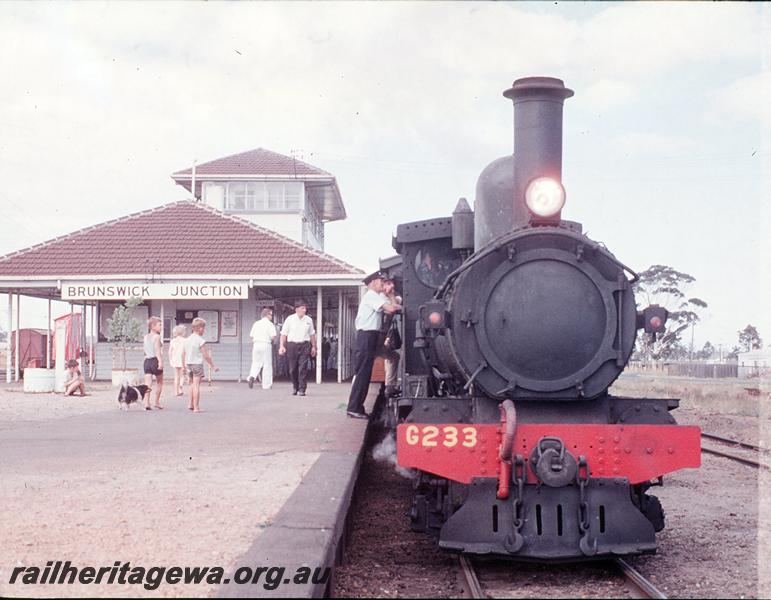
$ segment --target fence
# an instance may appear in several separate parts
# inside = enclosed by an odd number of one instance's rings
[[[698,378],[735,378],[739,376],[739,369],[737,363],[717,363],[691,362],[672,362],[668,363],[630,363],[627,369],[631,372],[645,373],[669,376],[691,377]]]
[[[738,367],[738,376],[744,378],[767,378],[771,377],[771,367],[763,365],[743,365]]]

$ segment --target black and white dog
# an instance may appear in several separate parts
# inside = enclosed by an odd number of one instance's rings
[[[151,388],[145,385],[130,386],[126,381],[121,386],[118,397],[119,407],[122,410],[128,410],[131,404],[141,401]]]

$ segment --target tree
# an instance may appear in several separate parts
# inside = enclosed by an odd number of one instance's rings
[[[637,343],[640,356],[647,360],[659,360],[665,358],[684,358],[683,353],[687,354],[681,340],[682,334],[700,320],[698,311],[707,307],[707,303],[697,297],[687,297],[686,292],[688,287],[695,282],[695,278],[689,274],[677,271],[671,267],[663,265],[654,265],[639,274],[639,279],[633,286],[639,305],[648,306],[656,303],[669,311],[665,332],[658,335],[655,341],[651,341],[651,336],[645,335],[638,336]]]
[[[660,359],[671,360],[685,360],[689,358],[689,349],[684,345],[678,341],[677,341],[662,348],[661,351]]]
[[[747,352],[753,349],[758,349],[762,348],[763,342],[756,328],[749,324],[743,330],[738,332],[739,337],[738,338],[739,346],[743,352]]]
[[[8,338],[8,334],[1,326],[0,328],[0,342],[6,342]]]
[[[708,360],[713,357],[715,353],[715,349],[713,345],[708,341],[704,345],[702,349],[696,353],[695,358],[702,360]]]
[[[143,327],[139,320],[131,317],[131,310],[141,303],[141,298],[131,298],[122,305],[115,308],[112,318],[107,318],[108,326],[108,341],[113,343],[115,352],[120,356],[122,368],[125,372],[127,363],[127,354],[133,344],[141,341],[143,333]]]

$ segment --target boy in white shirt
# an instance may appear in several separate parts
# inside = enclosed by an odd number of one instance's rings
[[[199,318],[195,318],[191,325],[192,333],[185,341],[183,356],[183,361],[190,373],[191,384],[190,387],[190,400],[188,409],[196,413],[204,412],[200,409],[200,384],[201,380],[204,376],[204,371],[203,364],[204,360],[210,365],[212,370],[216,372],[220,369],[215,366],[203,336],[206,324],[206,320]]]

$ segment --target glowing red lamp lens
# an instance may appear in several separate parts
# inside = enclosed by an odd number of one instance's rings
[[[442,320],[442,316],[439,312],[433,311],[435,312],[430,313],[428,318],[429,322],[433,325],[437,325],[441,324]]]
[[[656,330],[660,329],[663,324],[662,320],[659,316],[655,316],[650,319],[650,324],[652,329]]]

